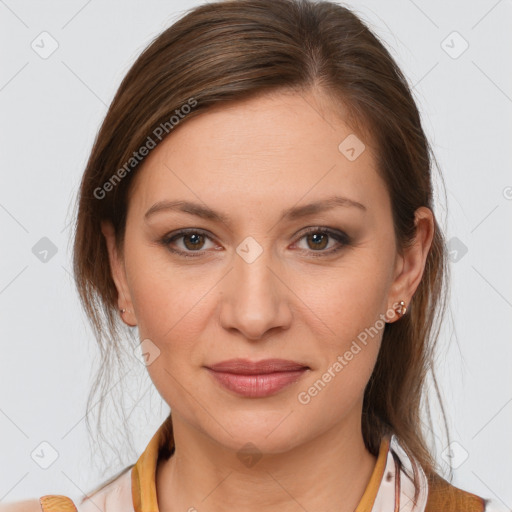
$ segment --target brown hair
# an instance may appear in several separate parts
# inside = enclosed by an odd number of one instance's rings
[[[155,134],[172,133],[172,117],[183,123],[214,105],[279,90],[302,91],[317,88],[326,92],[335,104],[343,104],[348,110],[350,121],[360,131],[367,130],[375,144],[377,164],[390,195],[398,250],[403,250],[415,237],[415,210],[423,205],[433,210],[432,163],[435,159],[422,127],[418,110],[406,80],[386,48],[356,15],[340,5],[324,1],[314,3],[304,0],[237,0],[207,3],[190,11],[160,35],[142,52],[121,83],[97,136],[81,182],[74,245],[74,272],[81,301],[91,322],[101,350],[102,366],[89,398],[91,403],[95,391],[108,389],[109,369],[115,355],[119,357],[122,351],[116,289],[111,275],[106,244],[99,227],[102,220],[110,220],[114,225],[118,247],[121,253],[130,186],[140,162],[132,156],[150,141],[160,142]],[[422,279],[408,307],[409,311],[400,321],[386,325],[376,366],[365,390],[362,423],[364,441],[369,451],[376,456],[383,436],[394,432],[409,453],[415,456],[429,478],[438,471],[421,417],[422,408],[427,404],[427,376],[432,376],[438,398],[442,404],[433,371],[434,350],[447,300],[447,269],[444,237],[435,219],[435,233]]]

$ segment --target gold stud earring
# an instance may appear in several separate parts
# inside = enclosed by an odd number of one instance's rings
[[[407,311],[407,308],[405,303],[402,299],[398,304],[399,305],[395,308],[395,312],[401,317],[405,315]]]

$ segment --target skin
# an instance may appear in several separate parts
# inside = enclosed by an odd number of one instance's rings
[[[101,227],[107,241],[113,277],[119,293],[119,308],[127,308],[122,318],[129,325],[138,325],[140,340],[149,339],[161,353],[148,367],[151,380],[172,410],[176,453],[157,467],[156,482],[160,511],[209,510],[354,511],[375,467],[376,458],[365,449],[361,429],[363,393],[376,361],[382,337],[382,328],[307,405],[296,398],[323,375],[363,331],[385,315],[389,322],[400,320],[388,312],[401,299],[408,304],[421,279],[434,232],[432,211],[422,207],[416,211],[416,242],[401,255],[396,248],[389,195],[376,169],[372,141],[363,139],[366,149],[352,162],[339,151],[338,144],[354,132],[320,90],[300,94],[282,92],[224,105],[185,121],[149,155],[136,176],[130,196],[123,253],[116,252],[113,227],[106,221]],[[271,397],[245,398],[223,389],[203,366],[237,357],[251,359],[282,358],[301,362],[311,368],[299,380]],[[195,201],[227,216],[228,224],[176,211],[161,211],[144,220],[145,211],[160,200]],[[282,210],[329,198],[335,193],[363,204],[367,210],[343,205],[296,220],[280,220]],[[171,243],[171,248],[201,255],[189,258],[172,253],[159,240],[185,227],[203,230],[208,238],[180,238]],[[329,228],[345,232],[352,240],[345,246],[331,237],[316,239],[303,233],[306,227]],[[235,251],[248,235],[258,243],[263,253],[250,264]],[[249,441],[263,457],[248,468],[236,454]]]

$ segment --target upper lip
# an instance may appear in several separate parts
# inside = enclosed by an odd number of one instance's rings
[[[246,359],[232,359],[224,361],[206,367],[214,371],[237,374],[255,375],[260,374],[267,374],[277,372],[284,372],[295,371],[308,368],[308,366],[294,361],[281,359],[267,359],[259,361],[253,361]]]

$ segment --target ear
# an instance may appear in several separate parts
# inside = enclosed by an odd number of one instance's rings
[[[124,313],[119,312],[123,321],[129,326],[133,326],[137,325],[130,293],[127,283],[124,260],[118,253],[116,245],[115,229],[110,221],[101,221],[101,230],[105,238],[108,251],[111,272],[118,294],[118,310],[125,309]]]
[[[413,244],[404,249],[402,255],[398,254],[395,267],[395,277],[390,290],[389,297],[391,304],[388,309],[394,310],[394,305],[403,300],[407,308],[422,278],[427,258],[432,242],[434,234],[434,217],[432,211],[426,207],[419,207],[415,213],[415,220],[416,232]],[[401,317],[396,315],[395,320]]]

